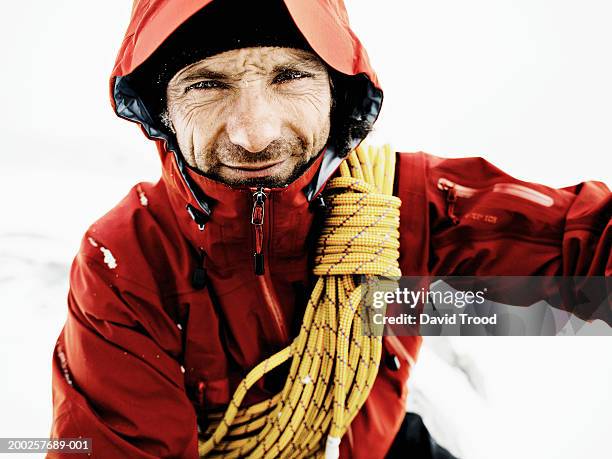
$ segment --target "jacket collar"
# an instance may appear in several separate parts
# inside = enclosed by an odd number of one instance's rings
[[[230,261],[243,262],[239,257],[252,250],[253,229],[251,220],[253,209],[253,198],[254,188],[246,187],[233,187],[203,175],[193,168],[181,163],[181,157],[166,149],[165,142],[159,141],[158,145],[163,163],[163,171],[162,180],[165,184],[173,210],[183,233],[194,247],[210,252],[215,252],[216,243],[222,244],[223,249],[226,253],[221,259],[228,259],[227,252],[237,252],[237,258]],[[272,257],[290,257],[303,250],[309,232],[313,217],[311,202],[307,195],[308,186],[318,174],[326,154],[322,151],[303,174],[285,187],[266,189],[265,244],[270,248]]]

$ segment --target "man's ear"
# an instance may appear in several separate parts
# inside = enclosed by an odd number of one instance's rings
[[[172,123],[169,113],[168,109],[167,108],[160,114],[160,119],[162,123],[172,134],[176,135],[176,132]]]

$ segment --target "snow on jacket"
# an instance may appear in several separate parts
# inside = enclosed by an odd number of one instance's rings
[[[259,362],[287,345],[298,331],[312,279],[308,265],[318,209],[315,198],[342,159],[328,148],[302,176],[285,188],[271,190],[265,204],[265,275],[257,277],[253,268],[252,192],[248,189],[233,188],[207,178],[187,166],[153,126],[126,78],[184,21],[207,4],[206,0],[137,0],[110,82],[112,104],[118,115],[141,124],[144,133],[155,141],[164,168],[158,183],[138,183],[117,206],[88,228],[71,269],[67,319],[53,354],[53,437],[91,437],[94,458],[197,458],[198,421],[207,411],[225,406],[241,378]],[[398,154],[395,194],[402,199],[400,265],[403,275],[611,275],[612,195],[603,183],[587,182],[560,190],[516,180],[480,158],[444,159],[420,152]],[[371,394],[341,442],[342,458],[383,458],[404,416],[409,372],[418,355],[421,337],[385,337],[381,367]],[[294,20],[320,58],[337,70],[364,80],[361,115],[376,119],[383,95],[364,49],[350,29],[342,0],[284,0]],[[282,384],[282,374],[260,381],[247,400],[251,403],[272,396]],[[279,302],[266,297],[261,282],[274,286]]]

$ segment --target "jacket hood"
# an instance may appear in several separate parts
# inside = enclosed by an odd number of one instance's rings
[[[120,49],[110,80],[111,103],[118,116],[140,124],[146,136],[156,142],[164,167],[164,177],[176,186],[189,204],[204,218],[211,213],[207,197],[207,181],[184,161],[173,136],[167,133],[158,123],[130,78],[133,72],[147,61],[169,36],[191,17],[211,2],[211,0],[135,0],[129,25]],[[380,111],[383,94],[364,48],[349,26],[348,15],[342,0],[284,0],[284,4],[295,24],[310,46],[328,66],[343,75],[343,81],[347,82],[344,97],[336,101],[345,105],[343,111],[347,117],[374,123]],[[308,201],[317,195],[346,155],[347,151],[335,151],[330,142],[321,155],[322,159],[316,162],[318,168],[304,188]],[[352,149],[361,142],[363,134],[355,133],[348,143]]]

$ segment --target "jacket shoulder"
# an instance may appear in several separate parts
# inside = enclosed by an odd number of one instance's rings
[[[177,261],[186,258],[180,255],[181,251],[188,250],[184,239],[181,235],[163,183],[159,182],[155,184],[143,183],[136,184],[117,205],[91,225],[83,235],[79,251],[73,263],[70,279],[72,292],[79,294],[95,283],[107,284],[148,298],[152,301],[176,291],[176,283]]]

